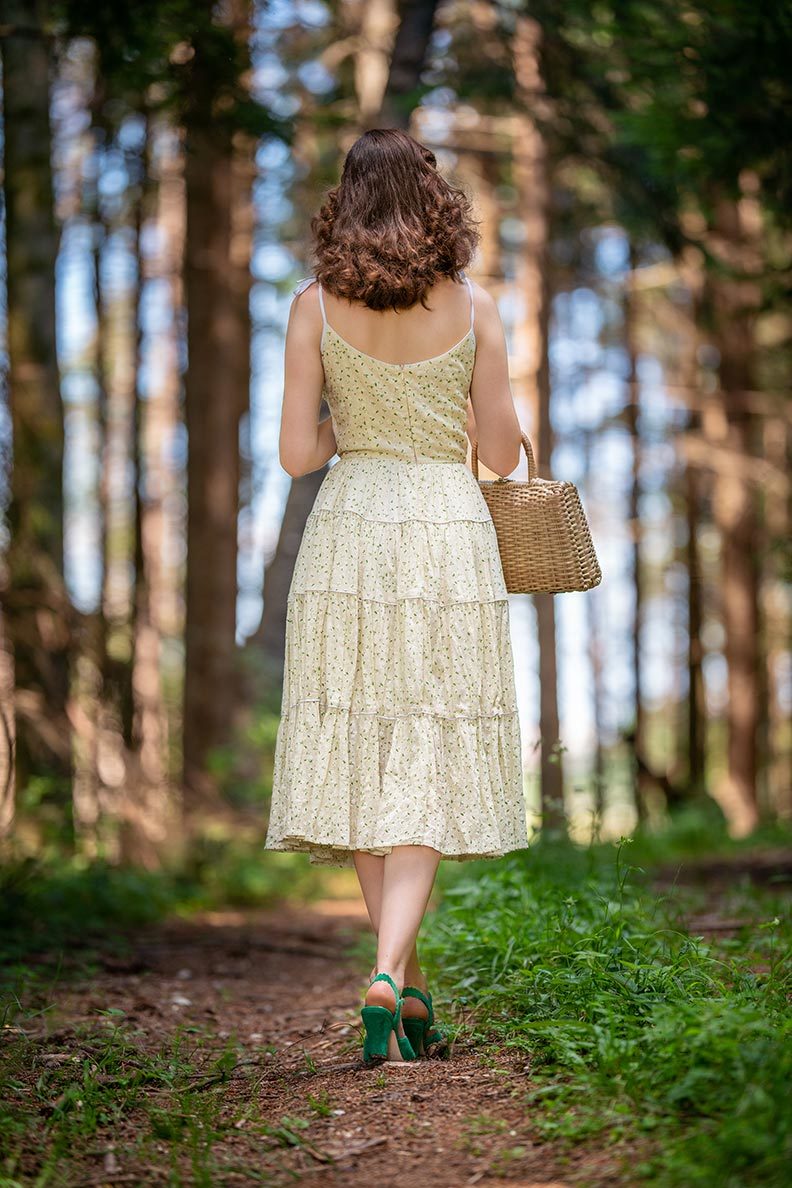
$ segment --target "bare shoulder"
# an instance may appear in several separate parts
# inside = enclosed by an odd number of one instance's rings
[[[471,286],[477,313],[480,311],[483,313],[488,312],[497,312],[497,306],[495,301],[489,290],[479,283],[471,279]]]
[[[480,336],[490,331],[499,332],[501,324],[500,314],[496,300],[487,288],[471,279],[471,285],[474,303],[475,323]]]
[[[306,333],[310,334],[322,320],[319,298],[319,284],[312,278],[307,278],[298,284],[294,290],[294,294],[289,313],[289,330],[294,334]]]

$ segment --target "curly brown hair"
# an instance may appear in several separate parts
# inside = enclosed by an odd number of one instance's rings
[[[334,295],[361,302],[373,310],[408,309],[420,301],[426,308],[426,290],[443,276],[456,279],[472,258],[480,238],[477,221],[472,218],[470,201],[464,191],[450,185],[438,171],[435,153],[401,130],[388,128],[368,130],[355,141],[345,157],[340,184],[328,191],[324,204],[310,222],[314,239],[315,275],[325,289]]]

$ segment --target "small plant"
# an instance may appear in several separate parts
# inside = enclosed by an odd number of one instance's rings
[[[310,1124],[307,1120],[294,1116],[283,1116],[277,1124],[263,1126],[263,1132],[281,1146],[298,1147],[305,1145],[305,1137],[303,1132],[307,1130]]]
[[[477,1157],[483,1154],[487,1147],[485,1139],[504,1132],[509,1128],[506,1121],[483,1113],[469,1117],[463,1125],[463,1132],[460,1144],[470,1155]]]
[[[303,1060],[307,1070],[310,1074],[315,1075],[317,1071],[317,1068],[315,1060],[313,1056],[309,1051],[304,1049],[303,1052]]]
[[[322,1091],[317,1095],[309,1094],[307,1100],[309,1106],[318,1117],[327,1117],[331,1115],[333,1111],[332,1101],[327,1091]]]

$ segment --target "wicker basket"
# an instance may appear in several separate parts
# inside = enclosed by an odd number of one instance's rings
[[[522,481],[499,477],[493,480],[478,480],[477,440],[472,441],[472,473],[477,480],[494,522],[507,591],[517,593],[585,591],[599,584],[602,577],[586,518],[576,486],[570,481],[539,478],[530,441],[523,432],[521,438],[528,462],[528,481]]]

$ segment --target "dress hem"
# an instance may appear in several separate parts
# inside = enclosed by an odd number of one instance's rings
[[[441,859],[460,862],[501,858],[507,854],[529,848],[527,836],[524,841],[504,844],[501,848],[479,851],[444,852],[435,839],[417,838],[400,839],[390,843],[374,844],[367,846],[349,846],[317,842],[302,836],[290,835],[274,841],[266,840],[263,848],[272,852],[295,853],[307,853],[312,865],[347,867],[354,865],[353,855],[356,851],[384,856],[396,846],[426,846],[440,851]]]

